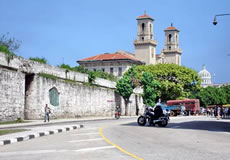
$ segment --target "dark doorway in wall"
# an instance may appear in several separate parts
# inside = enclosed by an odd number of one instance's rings
[[[121,99],[121,97],[116,91],[115,94],[115,104],[116,106],[115,107],[119,106],[120,108],[120,112],[122,113]]]
[[[34,75],[36,74],[32,73],[34,74],[26,74],[25,77],[25,99],[24,114],[24,119],[29,119],[28,114],[29,109],[28,106],[27,102],[28,100],[28,96],[30,95],[30,91],[31,85],[34,79]]]

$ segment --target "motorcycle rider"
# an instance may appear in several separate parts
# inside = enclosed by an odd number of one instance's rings
[[[155,120],[159,118],[159,117],[163,115],[163,111],[161,107],[161,104],[156,104],[156,106],[154,108],[150,106],[148,106],[149,113],[150,117],[149,125],[154,125],[153,120]]]

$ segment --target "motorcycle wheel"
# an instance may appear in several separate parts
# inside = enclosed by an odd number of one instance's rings
[[[165,121],[161,121],[159,124],[159,126],[164,127],[166,127],[168,123],[168,120],[163,120]]]
[[[146,118],[144,116],[140,116],[140,118],[139,116],[137,121],[140,126],[144,126],[146,123]]]

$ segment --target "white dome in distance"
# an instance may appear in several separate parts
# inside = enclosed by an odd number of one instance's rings
[[[203,64],[203,69],[197,74],[200,76],[201,80],[201,85],[204,87],[206,87],[211,84],[211,74],[206,70],[206,66],[204,65]]]

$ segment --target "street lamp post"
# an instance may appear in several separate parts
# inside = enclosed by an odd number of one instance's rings
[[[219,16],[225,16],[230,15],[230,14],[217,14],[219,15],[215,15],[213,23],[213,25],[216,25],[217,24],[216,17]]]

